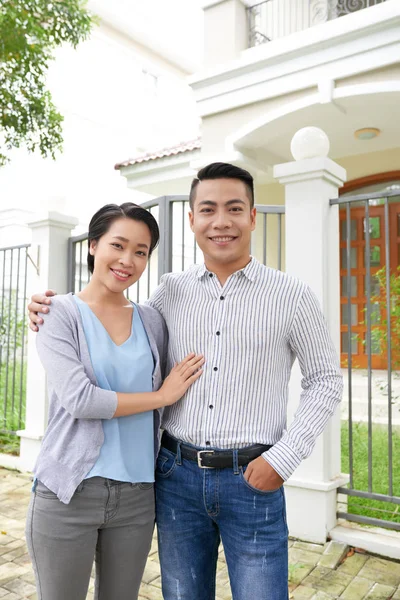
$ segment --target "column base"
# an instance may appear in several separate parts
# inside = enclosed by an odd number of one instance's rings
[[[349,480],[348,475],[342,475],[328,482],[291,478],[285,485],[285,490],[287,506],[287,517],[290,536],[306,541],[316,543],[325,543],[329,533],[337,523],[337,488],[346,484]]]

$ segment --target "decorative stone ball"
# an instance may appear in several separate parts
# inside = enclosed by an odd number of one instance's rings
[[[310,125],[309,127],[305,127],[297,131],[293,137],[291,143],[291,152],[294,159],[298,161],[299,160],[321,157],[326,157],[329,151],[330,145],[328,137],[322,129]]]

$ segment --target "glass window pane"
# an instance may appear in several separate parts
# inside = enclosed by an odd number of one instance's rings
[[[381,247],[379,246],[371,246],[370,249],[370,266],[373,267],[377,267],[381,266]],[[369,264],[368,263],[368,258],[366,252],[365,254],[365,265]]]
[[[371,324],[374,325],[379,324],[381,319],[381,315],[380,306],[378,303],[374,303],[372,304],[371,305]]]
[[[348,332],[342,332],[341,336],[342,352],[343,353],[347,353],[348,355]],[[353,355],[358,353],[358,341],[357,334],[352,333],[351,340],[351,351]]]
[[[348,320],[348,305],[346,304],[342,304],[341,307],[341,311],[342,317],[341,321],[342,325],[349,325]],[[351,325],[357,325],[358,323],[357,310],[358,306],[356,304],[352,304],[351,307]]]
[[[379,296],[380,294],[385,293],[385,290],[381,289],[378,278],[374,275],[371,275],[370,283],[371,293],[371,297],[375,296]],[[369,294],[368,293],[367,288],[367,281],[365,276],[364,281],[365,286],[364,284],[365,295]]]
[[[357,248],[351,248],[350,251],[350,260],[351,268],[357,268]],[[341,268],[343,269],[347,269],[347,248],[342,248],[341,251]]]
[[[385,201],[385,199],[383,196],[382,198],[378,198],[372,199],[369,200],[369,205],[372,206],[379,206],[384,205]],[[382,0],[384,1],[386,0]]]
[[[374,336],[372,331],[371,340],[371,354],[373,355],[377,355],[382,354],[382,349],[378,339],[374,339]],[[366,334],[362,336],[362,341],[363,353],[366,357],[368,355],[367,348],[367,338]]]
[[[382,353],[381,345],[378,340],[374,339],[373,335],[371,341],[371,354],[378,355]]]
[[[351,276],[351,297],[356,297],[357,295],[357,277],[355,276]],[[347,296],[348,294],[348,280],[347,276],[343,276],[341,277],[342,285],[342,296]]]
[[[381,231],[380,233],[381,226],[381,222],[380,224],[381,219],[378,215],[377,217],[369,217],[369,230],[370,238],[372,239],[376,239],[381,237]],[[363,224],[364,236],[365,238],[366,224],[366,220],[364,217]]]
[[[350,230],[351,240],[353,241],[357,239],[357,222],[355,219],[351,219],[350,222]],[[347,220],[345,219],[341,221],[341,240],[346,242],[347,238]]]

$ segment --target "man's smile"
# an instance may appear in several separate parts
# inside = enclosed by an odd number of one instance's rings
[[[219,245],[226,245],[236,240],[238,236],[213,236],[208,238],[215,243]]]

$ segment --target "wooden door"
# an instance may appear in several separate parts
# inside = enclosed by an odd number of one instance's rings
[[[348,304],[347,277],[346,208],[340,209],[340,256],[341,300],[341,356],[342,366],[347,366],[348,360],[348,328],[351,327],[352,368],[367,368],[366,335],[366,311],[367,299],[365,225],[365,207],[353,207],[350,212],[351,220],[351,254],[350,258],[351,292],[351,308],[349,316]],[[384,315],[385,307],[382,302],[374,302],[372,298],[379,293],[379,285],[375,275],[386,263],[385,253],[386,243],[384,209],[383,205],[369,207],[370,225],[370,255],[371,324],[377,326]],[[389,221],[390,257],[391,273],[400,263],[400,202],[389,204]],[[382,354],[380,346],[372,340],[372,369],[387,369],[387,355]]]

